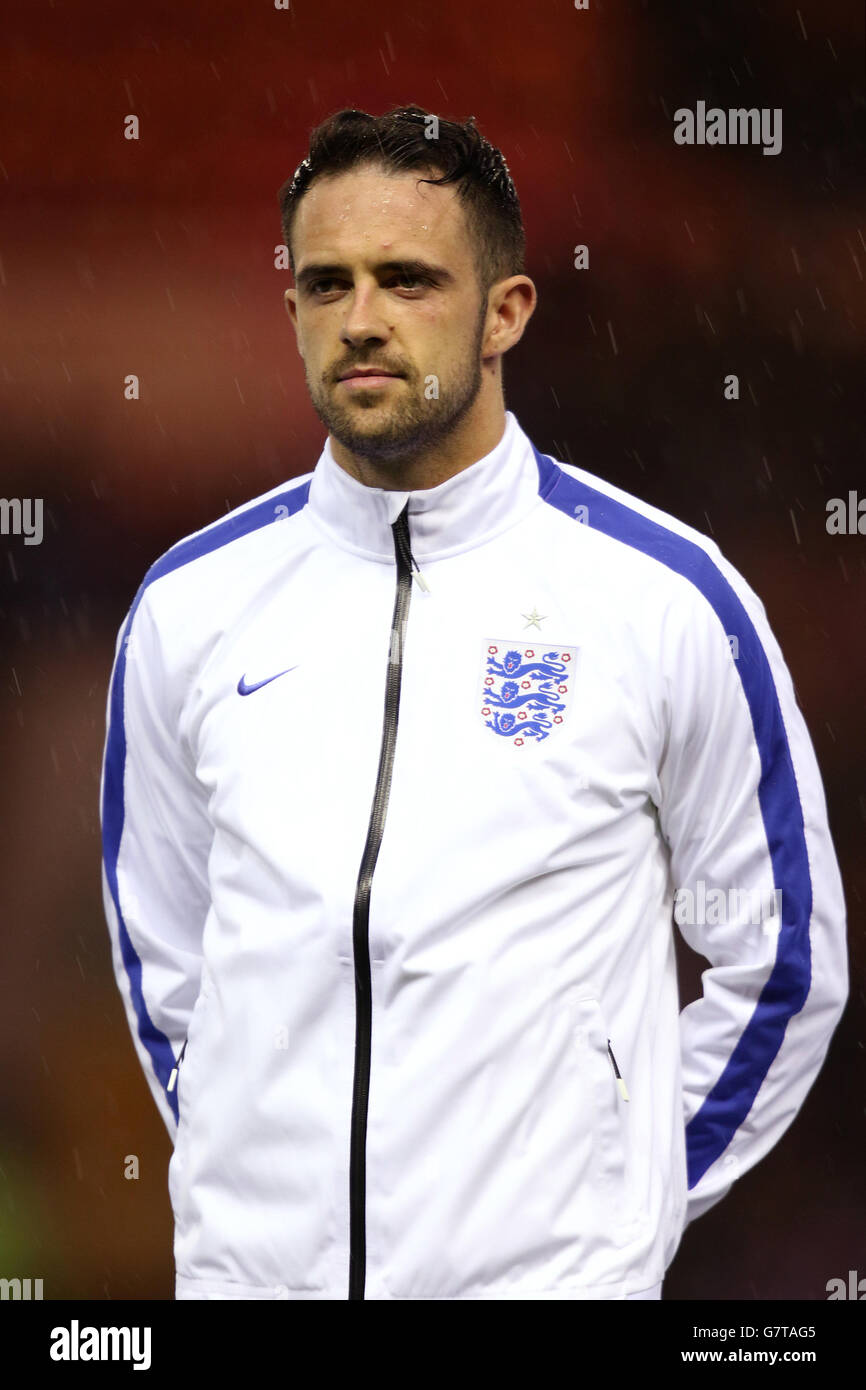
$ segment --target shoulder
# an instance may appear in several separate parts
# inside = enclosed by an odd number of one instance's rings
[[[541,495],[551,505],[574,516],[576,520],[605,535],[612,540],[652,556],[665,563],[678,554],[685,556],[693,547],[715,562],[722,558],[719,548],[713,539],[673,515],[618,487],[583,468],[541,455],[547,467],[542,474]],[[698,562],[698,556],[692,555],[693,562]]]
[[[141,643],[148,628],[154,640],[158,631],[164,641],[193,649],[197,633],[204,641],[210,629],[220,626],[232,605],[243,600],[244,581],[253,571],[251,556],[284,553],[289,529],[306,504],[312,472],[287,481],[253,498],[214,521],[180,539],[151,564],[139,586],[121,632]]]
[[[269,525],[298,513],[306,505],[312,471],[280,485],[242,504],[217,520],[187,535],[173,545],[151,565],[143,579],[140,592],[164,578],[214,556],[230,563],[233,557],[232,548]]]
[[[583,469],[542,455],[540,494],[546,502],[585,525],[614,566],[627,565],[629,556],[637,573],[656,579],[669,593],[688,594],[696,607],[713,609],[729,631],[746,609],[751,617],[764,618],[763,606],[741,573],[726,558],[714,539],[669,513]]]

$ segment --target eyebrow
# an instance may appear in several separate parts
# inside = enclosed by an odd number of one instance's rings
[[[386,272],[399,272],[408,276],[421,276],[436,280],[441,283],[454,283],[455,276],[443,266],[436,265],[422,259],[414,258],[382,262],[376,265],[375,272],[379,274]],[[342,264],[333,263],[329,264],[312,264],[297,273],[295,277],[297,288],[306,289],[318,279],[344,277],[350,274],[349,268]]]

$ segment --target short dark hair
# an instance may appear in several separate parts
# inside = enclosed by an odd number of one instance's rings
[[[290,238],[298,204],[316,177],[338,174],[360,165],[377,165],[396,173],[412,170],[439,172],[440,177],[418,180],[439,185],[455,183],[473,240],[477,278],[484,294],[497,280],[524,273],[525,241],[519,198],[503,155],[479,133],[473,116],[461,123],[438,117],[415,105],[395,108],[379,117],[353,109],[340,110],[317,126],[311,134],[309,153],[278,192],[283,240],[288,249],[291,271],[296,271]]]

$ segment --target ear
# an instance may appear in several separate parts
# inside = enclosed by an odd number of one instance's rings
[[[507,278],[491,288],[489,309],[494,312],[495,317],[487,336],[490,354],[506,352],[520,340],[537,303],[537,291],[532,279],[521,275]]]
[[[284,296],[284,302],[286,310],[295,332],[297,346],[299,354],[303,357],[301,332],[297,312],[297,290],[293,288],[285,289]]]

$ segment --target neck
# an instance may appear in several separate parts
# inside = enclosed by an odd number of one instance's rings
[[[412,554],[420,565],[480,544],[507,528],[539,503],[539,467],[532,444],[511,411],[506,411],[502,436],[486,454],[441,483],[427,488],[401,490],[365,485],[337,463],[327,438],[309,484],[309,517],[328,534],[335,543],[367,558],[394,564],[395,554],[394,522],[409,502],[409,526]]]
[[[501,393],[488,399],[482,390],[470,411],[460,420],[449,434],[404,456],[379,460],[355,453],[345,447],[330,434],[329,441],[334,460],[348,473],[366,486],[397,491],[412,491],[434,487],[460,472],[492,451],[502,438],[506,424],[504,401]]]

